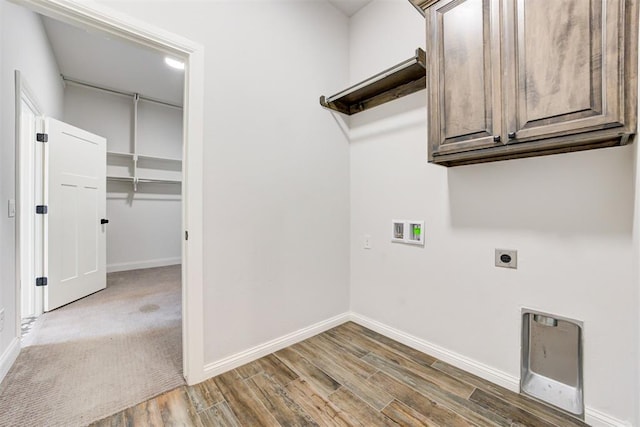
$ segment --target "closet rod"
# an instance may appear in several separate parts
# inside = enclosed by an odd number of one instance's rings
[[[126,92],[104,87],[94,84],[70,78],[61,74],[62,80],[66,83],[73,85],[86,87],[97,90],[130,98],[135,96],[135,93]],[[182,109],[183,107],[179,105],[164,101],[159,100],[138,94],[140,100],[142,100],[175,108]]]

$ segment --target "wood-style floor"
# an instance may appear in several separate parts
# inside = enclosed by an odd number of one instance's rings
[[[495,385],[365,328],[350,322],[236,369],[194,386],[181,387],[100,421],[94,426],[368,426],[542,426],[582,426],[587,425],[544,405]]]

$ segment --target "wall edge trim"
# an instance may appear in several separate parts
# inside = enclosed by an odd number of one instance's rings
[[[515,392],[519,392],[519,378],[447,349],[429,342],[357,313],[352,313],[352,320],[356,323],[368,328],[417,350],[435,357],[443,361],[480,377]]]
[[[478,376],[486,380],[515,392],[519,394],[519,378],[447,349],[372,319],[358,313],[350,312],[350,320],[358,324],[404,344],[421,352],[426,353],[454,366]],[[585,410],[585,422],[596,427],[611,427],[632,426],[629,422],[620,420],[610,415],[587,406]]]
[[[202,381],[231,370],[250,362],[299,342],[344,323],[350,320],[350,312],[345,312],[290,333],[219,360],[209,363],[204,366],[204,375]]]
[[[20,338],[14,337],[4,352],[0,357],[0,382],[2,382],[12,366],[15,362],[21,350]]]
[[[141,261],[128,262],[122,263],[116,263],[107,265],[107,273],[126,271],[133,270],[150,268],[167,266],[181,264],[182,260],[181,257],[174,257],[172,258],[165,258]]]
[[[595,427],[617,427],[626,426],[630,427],[633,425],[629,422],[620,420],[610,415],[590,407],[585,407],[585,421],[586,423]]]

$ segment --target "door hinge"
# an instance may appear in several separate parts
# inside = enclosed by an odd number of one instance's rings
[[[185,231],[185,240],[188,240],[189,236],[189,235],[188,231]]]
[[[36,280],[36,286],[47,286],[47,277],[37,277]]]
[[[48,134],[46,133],[38,133],[37,132],[36,137],[37,142],[41,142],[45,143],[48,142]]]
[[[36,214],[47,214],[48,212],[48,206],[46,205],[37,205],[36,208]]]

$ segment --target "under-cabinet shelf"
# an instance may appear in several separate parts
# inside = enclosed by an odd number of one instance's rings
[[[348,115],[358,113],[421,90],[426,88],[426,59],[425,51],[419,48],[413,57],[398,64],[338,93],[329,97],[320,96],[320,104],[324,107]]]

